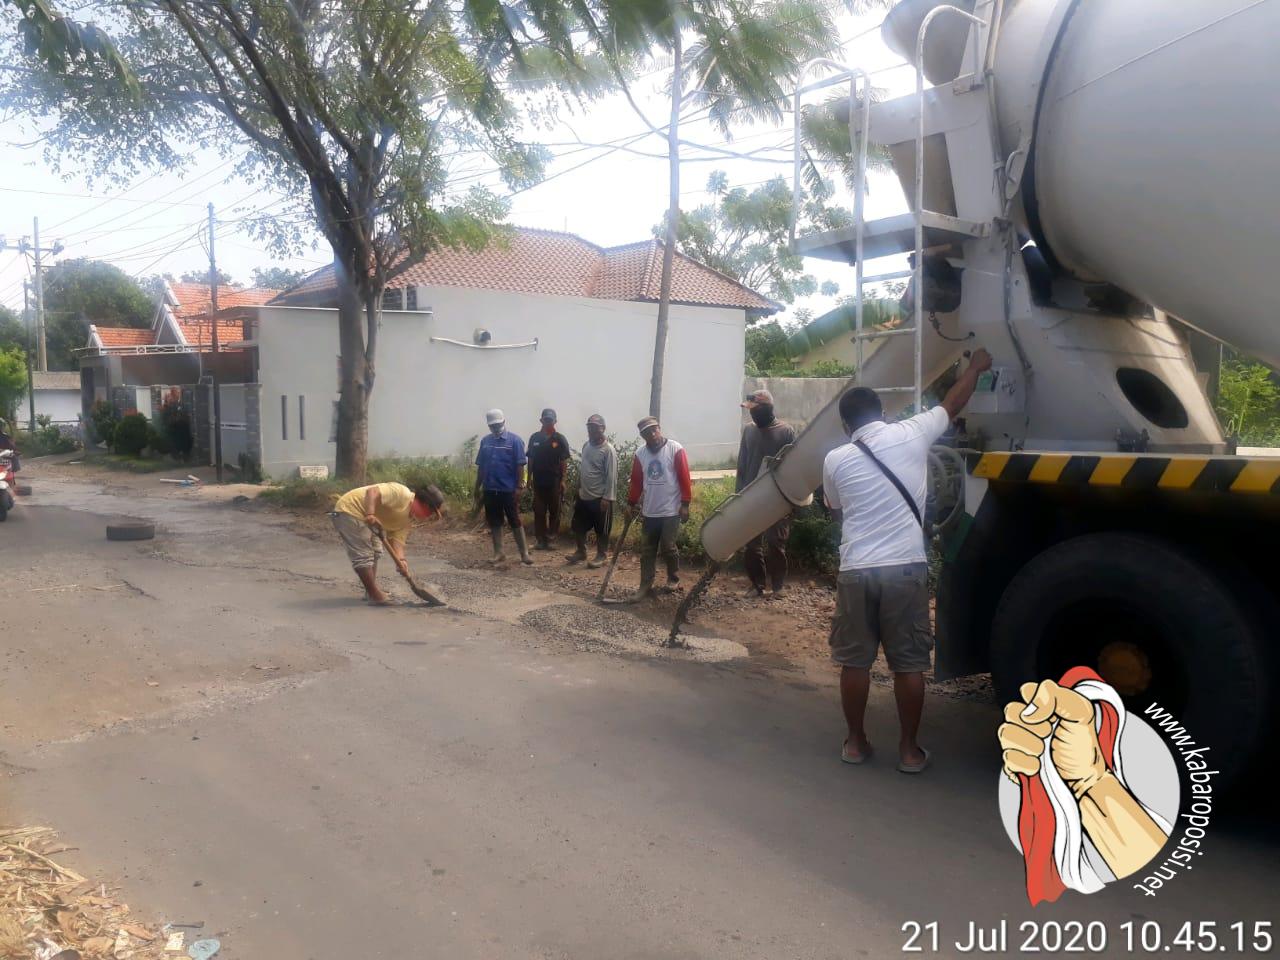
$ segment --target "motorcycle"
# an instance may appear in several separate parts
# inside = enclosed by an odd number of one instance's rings
[[[0,522],[5,521],[9,512],[13,509],[15,502],[16,484],[14,463],[18,453],[12,449],[0,450]]]

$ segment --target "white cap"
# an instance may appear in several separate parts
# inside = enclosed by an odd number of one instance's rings
[[[485,416],[487,425],[501,424],[505,422],[505,415],[501,409],[494,408],[486,412]]]

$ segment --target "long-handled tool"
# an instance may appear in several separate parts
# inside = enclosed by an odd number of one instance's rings
[[[421,585],[414,579],[406,564],[404,569],[400,571],[412,592],[430,606],[446,606],[447,603],[442,592],[435,584]],[[373,528],[387,553],[394,559],[396,555],[392,550],[384,531],[380,524],[375,524]]]
[[[623,529],[618,541],[610,563],[607,568],[596,597],[597,601],[605,601],[605,594],[625,544],[628,533],[635,518],[635,514],[629,513],[625,521]]]

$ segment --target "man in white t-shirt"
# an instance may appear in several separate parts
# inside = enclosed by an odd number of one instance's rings
[[[928,451],[972,397],[979,375],[991,366],[990,354],[979,348],[940,405],[906,420],[886,424],[880,399],[871,388],[857,387],[840,397],[840,417],[851,442],[828,453],[823,465],[823,490],[828,506],[839,514],[842,533],[836,609],[830,637],[833,658],[841,667],[841,698],[848,729],[841,760],[858,765],[870,757],[873,750],[863,727],[870,682],[870,669],[881,645],[892,673],[901,727],[898,770],[918,774],[928,766],[929,754],[917,741],[924,700],[924,673],[929,669],[932,645],[925,540],[922,519],[926,495]]]

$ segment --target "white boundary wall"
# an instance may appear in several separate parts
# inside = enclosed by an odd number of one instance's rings
[[[538,428],[538,416],[544,405],[557,409],[561,429],[576,451],[585,440],[585,419],[600,412],[620,439],[633,437],[636,421],[647,413],[657,304],[521,294],[453,287],[418,288],[419,311],[390,311],[383,313],[370,411],[370,456],[455,456],[469,438],[485,433],[484,410],[496,406],[506,411],[510,428],[525,438]],[[332,427],[337,390],[337,310],[288,307],[263,307],[258,326],[264,473],[277,478],[294,475],[299,465],[335,465]],[[686,445],[695,464],[715,464],[736,457],[739,436],[745,321],[743,310],[672,305],[661,417],[668,434]],[[537,349],[476,349],[430,340],[434,335],[470,343],[478,326],[490,330],[494,345],[539,340]]]

